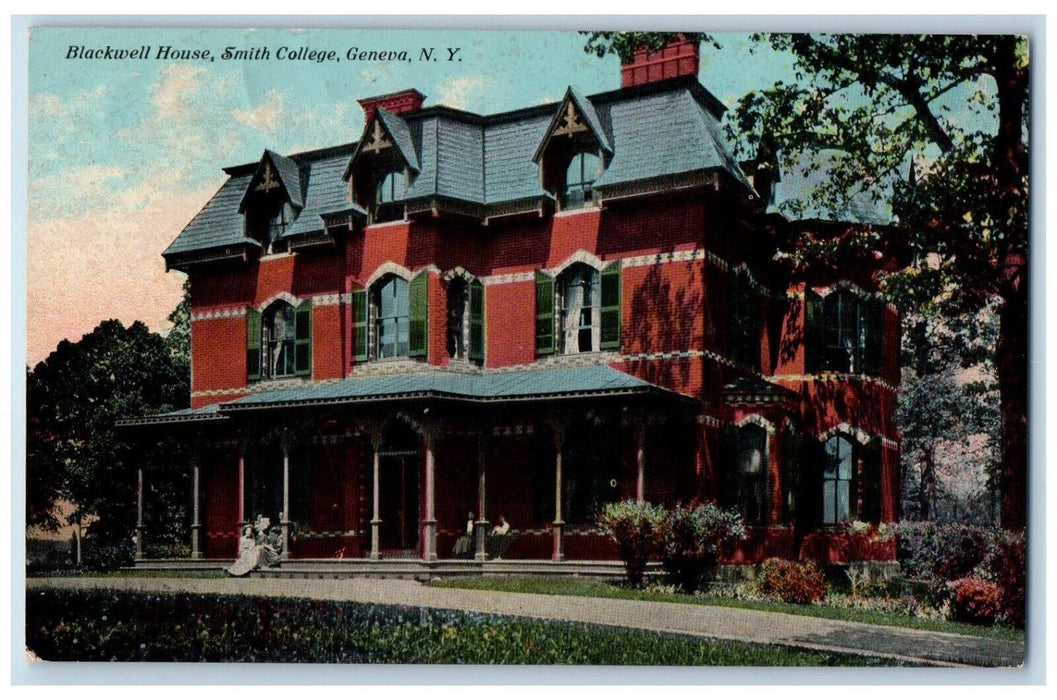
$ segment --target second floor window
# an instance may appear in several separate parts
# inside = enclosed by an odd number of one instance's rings
[[[593,153],[584,152],[574,155],[567,169],[563,201],[564,208],[568,209],[579,208],[593,201],[593,184],[599,176],[601,168],[601,159]]]
[[[375,328],[375,356],[380,359],[409,356],[409,324],[410,320],[408,282],[398,277],[390,277],[377,288],[374,301],[376,311]]]
[[[265,315],[264,320],[265,376],[273,378],[291,376],[295,374],[294,349],[296,340],[294,310],[289,303],[279,303],[272,307]]]
[[[561,294],[561,316],[562,348],[564,353],[574,353],[591,352],[599,350],[601,326],[599,319],[599,300],[600,287],[598,271],[586,265],[576,264],[559,278]]]

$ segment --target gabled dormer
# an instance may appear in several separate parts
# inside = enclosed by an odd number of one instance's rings
[[[542,188],[554,196],[560,209],[574,209],[595,203],[594,184],[602,172],[614,152],[594,106],[570,86],[534,154],[533,160],[538,166]]]
[[[239,205],[239,212],[243,217],[245,236],[261,243],[262,254],[274,252],[279,247],[282,236],[294,222],[304,206],[303,176],[297,161],[266,149]]]
[[[376,102],[362,101],[367,119],[364,129],[343,176],[348,183],[351,200],[368,212],[371,224],[405,218],[403,200],[411,180],[420,172],[419,160],[409,124],[402,118]]]

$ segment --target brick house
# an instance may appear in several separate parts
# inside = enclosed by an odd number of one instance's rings
[[[561,102],[484,116],[424,103],[415,90],[361,100],[367,123],[357,142],[288,156],[265,150],[259,161],[224,169],[229,179],[164,252],[167,267],[189,275],[192,307],[192,407],[184,411],[125,422],[146,435],[152,429],[185,430],[196,446],[193,558],[232,559],[237,552],[239,525],[261,513],[282,524],[290,561],[413,560],[423,565],[450,559],[471,513],[478,535],[473,556],[485,560],[484,533],[502,513],[518,535],[504,561],[615,561],[616,548],[593,524],[599,505],[623,498],[669,504],[709,498],[740,509],[751,529],[731,563],[755,563],[769,556],[838,562],[894,560],[894,547],[847,534],[846,521],[887,522],[898,519],[899,435],[894,419],[899,371],[899,319],[894,308],[876,299],[870,269],[851,265],[832,277],[797,278],[775,262],[776,241],[804,229],[839,235],[849,224],[791,220],[772,212],[778,162],[764,145],[753,162],[735,161],[722,138],[722,104],[698,82],[697,45],[685,42],[638,56],[622,69],[621,89],[586,97],[570,87]]]

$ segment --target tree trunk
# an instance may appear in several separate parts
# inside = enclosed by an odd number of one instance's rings
[[[1001,478],[1001,526],[1006,529],[1017,530],[1025,527],[1027,520],[1027,387],[1028,309],[1026,292],[1006,299],[999,312],[1000,328],[996,357],[1000,394],[1000,409],[1003,428]]]

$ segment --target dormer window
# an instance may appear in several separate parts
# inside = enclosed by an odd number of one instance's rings
[[[585,152],[574,155],[566,172],[565,189],[563,203],[563,208],[570,209],[581,207],[593,201],[593,183],[601,175],[602,161],[598,156],[592,153]]]
[[[238,209],[244,215],[244,231],[246,236],[255,240],[261,244],[263,254],[273,253],[284,245],[282,239],[294,222],[303,206],[303,198],[300,166],[294,160],[266,150],[256,171],[251,179]]]
[[[570,88],[549,126],[533,158],[540,168],[540,179],[543,189],[552,194],[561,209],[576,209],[595,203],[595,183],[602,175],[607,159],[613,152],[599,116],[591,102]]]
[[[395,171],[384,175],[378,184],[376,191],[375,205],[372,212],[372,221],[377,222],[384,222],[398,220],[403,218],[403,207],[397,202],[403,198],[406,188],[406,177],[403,172]]]
[[[284,202],[275,214],[271,219],[269,227],[269,243],[274,244],[286,231],[293,222],[294,218],[294,211],[292,205],[288,202]]]

